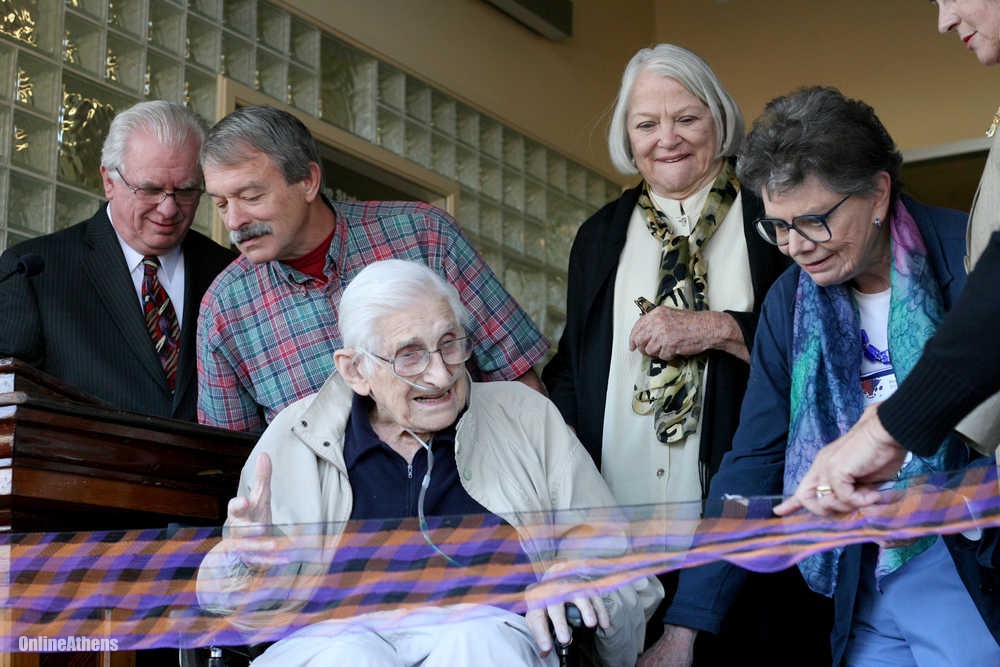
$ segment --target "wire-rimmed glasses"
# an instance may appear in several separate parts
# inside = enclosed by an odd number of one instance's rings
[[[138,187],[131,185],[122,174],[119,168],[115,169],[122,182],[133,194],[138,200],[144,204],[157,206],[171,196],[178,206],[189,206],[197,202],[204,192],[201,187],[189,188],[180,188],[169,191],[162,188]]]
[[[424,348],[404,348],[391,358],[386,358],[366,350],[367,354],[391,365],[394,374],[402,378],[411,378],[421,374],[429,367],[431,355],[438,352],[446,365],[453,365],[464,364],[472,355],[471,339],[468,335],[439,343],[438,348],[434,350],[428,350]]]

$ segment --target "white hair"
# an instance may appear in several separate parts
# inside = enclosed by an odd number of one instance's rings
[[[448,304],[458,324],[468,332],[471,317],[454,287],[426,265],[415,261],[399,259],[388,259],[369,264],[352,279],[342,294],[338,310],[338,322],[344,347],[374,351],[381,345],[382,339],[377,325],[379,319],[399,311],[426,304],[436,296]]]
[[[138,103],[117,114],[111,123],[102,148],[101,163],[110,173],[122,166],[129,139],[138,131],[144,131],[155,137],[158,142],[171,147],[181,147],[192,138],[196,139],[199,150],[205,137],[205,126],[203,121],[194,113],[182,105],[162,100],[153,100]]]
[[[641,49],[632,58],[625,69],[610,123],[608,142],[610,157],[615,168],[623,174],[637,174],[628,133],[627,120],[629,109],[629,99],[638,76],[644,71],[675,79],[709,108],[715,125],[717,144],[715,158],[735,156],[739,151],[744,135],[744,119],[739,107],[706,62],[694,53],[684,48],[670,44],[660,44],[654,47]]]

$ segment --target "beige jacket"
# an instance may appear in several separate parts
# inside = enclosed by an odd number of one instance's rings
[[[517,529],[523,546],[540,577],[560,560],[573,556],[560,549],[559,539],[586,526],[538,526],[538,516],[551,516],[551,510],[615,506],[614,498],[589,456],[551,402],[519,382],[471,383],[469,405],[456,428],[455,454],[461,482],[472,498]],[[317,393],[291,404],[276,417],[256,445],[242,471],[238,495],[248,496],[253,488],[256,457],[266,451],[272,462],[271,497],[272,520],[275,525],[326,524],[324,549],[335,550],[336,536],[352,513],[352,495],[343,455],[344,434],[352,402],[352,390],[334,373]],[[651,576],[604,597],[613,624],[610,631],[599,633],[599,651],[607,664],[631,664],[643,645],[645,624],[664,596],[659,582]],[[198,594],[203,606],[225,614],[242,606],[242,594],[253,588],[253,572],[239,562],[223,541],[206,558],[199,573]],[[624,554],[627,548],[622,523],[592,527],[602,535],[619,536],[605,539],[608,557]],[[302,589],[304,570],[290,586]]]

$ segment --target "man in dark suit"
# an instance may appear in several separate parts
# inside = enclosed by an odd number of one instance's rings
[[[103,146],[101,172],[107,202],[90,219],[56,233],[23,242],[0,256],[0,277],[15,269],[21,258],[32,253],[44,259],[44,268],[36,275],[15,274],[0,285],[0,357],[13,356],[115,406],[132,411],[195,421],[196,413],[195,329],[201,297],[215,276],[233,259],[230,251],[190,229],[204,187],[198,159],[205,128],[199,119],[182,106],[162,101],[148,101],[125,110],[113,120]]]

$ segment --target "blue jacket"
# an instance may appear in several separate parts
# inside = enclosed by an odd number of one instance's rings
[[[776,282],[765,299],[752,353],[750,377],[732,450],[727,454],[711,484],[709,498],[718,498],[727,493],[749,496],[781,494],[789,416],[790,376],[794,302],[800,270],[797,265],[788,269]],[[743,582],[747,571],[723,562],[686,571],[681,574],[679,587],[664,622],[717,633],[728,608]],[[967,216],[957,211],[927,206],[905,197],[904,204],[915,220],[926,244],[930,263],[942,292],[945,308],[949,310],[964,285],[966,276],[963,265]],[[945,536],[945,541],[966,586],[995,636],[1000,628],[997,598],[988,585],[990,574],[982,572],[976,561],[977,544],[959,536]],[[840,663],[846,644],[860,575],[861,545],[846,548],[840,562],[837,589],[834,596],[835,614],[831,645],[835,665]]]

